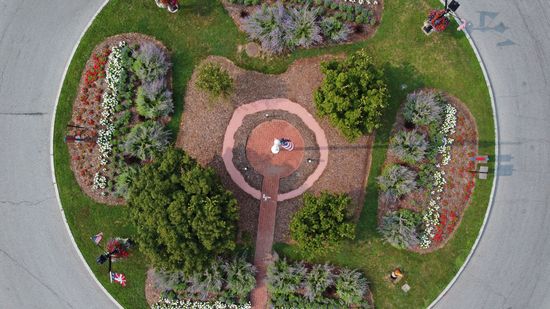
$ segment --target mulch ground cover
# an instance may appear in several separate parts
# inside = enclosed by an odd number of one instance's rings
[[[260,203],[240,189],[231,179],[221,158],[222,147],[225,131],[233,112],[236,107],[262,99],[285,98],[301,105],[313,115],[325,133],[330,146],[328,165],[320,178],[309,191],[313,193],[328,191],[349,194],[352,199],[352,206],[348,211],[357,219],[363,206],[365,182],[368,176],[371,144],[372,146],[373,136],[365,136],[350,143],[325,119],[316,117],[313,96],[314,92],[320,85],[324,77],[320,70],[320,63],[334,58],[334,56],[324,56],[299,60],[292,64],[285,73],[278,75],[264,74],[239,68],[226,58],[211,56],[203,61],[218,63],[229,72],[234,81],[234,93],[227,99],[213,99],[195,86],[197,72],[195,72],[188,84],[181,124],[176,146],[182,148],[202,164],[213,167],[221,178],[224,186],[234,193],[239,203],[240,211],[239,229],[241,239],[255,239]],[[293,214],[302,206],[302,196],[278,203],[274,241],[289,241],[289,223]],[[234,150],[236,167],[243,168],[246,160],[242,146],[246,144],[247,133],[265,118],[265,112],[247,116],[236,137],[237,145],[242,145]],[[286,120],[300,130],[306,146],[312,147],[303,158],[318,158],[314,136],[296,116],[280,110],[266,112],[273,118]],[[316,164],[306,162],[292,175],[281,181],[283,192],[291,190],[310,174]],[[248,182],[255,187],[259,187],[261,183],[261,176],[253,174],[253,170],[249,168],[244,174]]]
[[[451,238],[458,227],[469,202],[475,186],[475,173],[471,172],[476,169],[475,163],[469,158],[477,155],[478,137],[476,123],[474,118],[465,105],[456,98],[447,94],[443,94],[444,99],[457,109],[456,118],[457,116],[456,132],[450,137],[454,139],[451,149],[451,160],[448,165],[444,165],[442,169],[445,173],[445,178],[447,182],[443,187],[443,194],[439,203],[441,207],[440,214],[440,224],[431,245],[428,249],[415,248],[411,250],[421,253],[426,253],[434,251],[444,246]],[[390,203],[380,195],[378,211],[378,223],[382,217],[389,212],[404,208],[419,212],[427,209],[430,198],[430,192],[424,188],[420,188],[394,203]],[[402,106],[399,111],[391,135],[401,130],[406,130],[405,123],[402,113]],[[400,162],[389,150],[384,166]],[[419,166],[408,166],[417,171]]]

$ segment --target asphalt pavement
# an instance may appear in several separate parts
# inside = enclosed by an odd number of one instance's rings
[[[51,122],[58,92],[66,65],[82,31],[102,4],[103,0],[80,0],[18,1],[0,0],[0,146],[0,289],[0,308],[111,308],[115,305],[90,275],[74,247],[65,227],[55,194],[51,171],[50,144]],[[499,138],[499,167],[494,202],[485,231],[472,258],[456,282],[437,304],[435,308],[550,308],[550,187],[550,4],[545,0],[495,0],[462,1],[458,13],[470,22],[468,29],[483,59],[494,90]]]
[[[462,5],[456,12],[471,23],[467,28],[485,64],[494,92],[499,139],[499,163],[494,202],[485,231],[470,261],[456,282],[435,307],[448,309],[461,308],[519,309],[528,308],[550,308],[550,223],[550,2],[546,0],[459,1]]]
[[[77,252],[66,229],[56,197],[52,176],[50,152],[51,123],[58,93],[66,65],[70,59],[72,51],[82,32],[99,7],[103,4],[103,0],[75,0],[71,1],[51,0],[18,1],[0,0],[0,191],[0,308],[112,308],[116,306],[91,276]]]

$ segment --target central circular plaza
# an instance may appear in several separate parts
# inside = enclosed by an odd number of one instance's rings
[[[304,141],[299,131],[292,125],[286,121],[282,120],[270,120],[262,123],[253,129],[247,141],[246,148],[246,157],[252,167],[260,174],[264,176],[277,176],[280,178],[287,177],[293,173],[301,164],[304,154]],[[280,140],[284,138],[291,141],[294,145],[292,152],[282,148],[277,154],[272,153],[271,148],[276,138]]]

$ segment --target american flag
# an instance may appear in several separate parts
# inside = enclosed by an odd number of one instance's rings
[[[288,139],[281,139],[281,147],[288,151],[292,151],[294,147],[294,144]]]
[[[101,241],[103,237],[103,233],[101,232],[96,235],[92,236],[91,239],[96,245],[100,245],[99,244]]]
[[[125,287],[126,283],[126,279],[124,275],[125,274],[120,273],[110,272],[111,280],[111,282],[115,281],[115,282],[120,284],[123,287]]]

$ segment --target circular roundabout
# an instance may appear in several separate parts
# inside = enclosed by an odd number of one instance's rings
[[[271,201],[289,203],[294,199],[309,190],[316,192],[317,185],[312,188],[315,183],[320,184],[325,183],[324,179],[341,159],[341,154],[353,148],[333,142],[331,129],[326,129],[324,121],[320,121],[331,142],[330,148],[335,159],[331,158],[331,165],[327,169],[328,162],[329,144],[322,129],[309,112],[299,105],[286,99],[261,100],[255,101],[261,98],[286,97],[301,103],[306,100],[299,95],[286,93],[252,95],[244,93],[249,96],[248,100],[239,101],[230,108],[237,107],[223,138],[223,149],[218,148],[217,159],[221,156],[220,166],[225,166],[231,179],[236,184],[249,195],[258,200],[262,200],[262,189],[247,182],[247,178],[252,170],[261,175],[276,176],[282,180],[290,178],[304,166],[308,166],[313,170],[297,182],[297,185],[287,190],[281,187],[276,197]],[[126,211],[123,207],[104,209],[97,209],[81,191],[71,189],[77,187],[70,170],[66,168],[74,158],[66,155],[61,136],[65,134],[62,130],[71,119],[70,107],[74,98],[71,90],[67,90],[69,85],[64,85],[59,101],[54,142],[56,176],[59,180],[60,194],[64,209],[69,216],[69,223],[82,253],[88,260],[93,258],[97,248],[88,243],[90,232],[106,231],[111,235],[126,235],[126,226],[111,228],[111,216],[126,217]],[[174,75],[174,101],[177,105],[185,101],[185,113],[190,113],[186,96],[185,82],[190,78],[192,70],[181,70],[181,63],[198,63],[205,46],[215,51],[217,45],[209,43],[195,44],[187,38],[195,39],[193,31],[199,27],[189,27],[189,18],[174,18],[170,20],[171,26],[158,30],[150,25],[162,25],[166,18],[160,15],[150,14],[150,10],[153,4],[143,6],[148,15],[145,19],[141,14],[141,8],[134,13],[122,17],[127,25],[140,24],[131,31],[144,32],[165,40],[169,37],[176,38],[166,43],[175,60],[173,69]],[[235,163],[238,159],[235,154],[235,133],[238,137],[239,123],[243,122],[246,116],[273,110],[287,112],[300,118],[314,134],[319,156],[311,156],[304,149],[311,147],[302,141],[307,140],[304,130],[292,121],[283,122],[275,117],[269,117],[242,136],[247,137],[242,149],[243,157],[249,166],[241,166]],[[117,270],[124,272],[128,275],[131,289],[122,289],[115,285],[105,285],[108,291],[125,306],[131,307],[144,302],[142,294],[143,286],[138,273],[142,273],[146,265],[145,261],[135,259],[128,263],[117,264]],[[353,254],[349,252],[350,262],[354,267],[360,267],[372,273],[381,273],[386,270],[371,269],[377,262],[376,256],[387,258],[385,247],[377,245],[364,251],[363,260],[351,261]],[[84,42],[83,46],[92,46],[108,35],[122,32],[126,29],[111,27],[114,31],[98,31],[98,24],[105,24],[106,16],[101,15],[92,25],[89,32],[83,36]],[[409,273],[421,279],[431,274],[418,273],[417,268],[432,265],[438,266],[446,262],[437,261],[430,255],[423,255],[419,261],[405,266],[409,268]],[[419,304],[418,299],[424,299],[433,284],[429,281],[426,288],[413,284],[413,291],[406,296],[413,298],[410,303]],[[270,150],[275,139],[288,138],[295,146],[291,152],[283,149],[275,156]],[[392,86],[408,84],[412,89],[416,83],[415,78],[395,71],[392,77]],[[384,278],[373,276],[374,285],[379,291],[384,290],[383,294],[394,287],[384,285]],[[380,169],[382,155],[379,149],[375,149],[375,158],[372,168],[375,177]],[[79,47],[74,59],[85,63],[84,57],[88,56],[92,49]],[[108,4],[107,8],[125,10],[132,8],[126,3],[114,1]],[[379,307],[390,304],[403,304],[402,296],[391,300],[379,298]],[[256,67],[257,71],[276,72],[279,59],[275,58],[275,69],[269,68],[272,63]],[[75,79],[82,67],[71,65],[66,76]],[[263,92],[263,88],[271,90],[278,87],[266,87],[259,82],[260,87],[247,86],[251,92]],[[102,266],[91,265],[93,272],[100,278],[105,275]],[[434,281],[444,282],[452,273],[447,274],[438,274]],[[386,134],[389,129],[386,123],[377,133],[377,138]],[[391,64],[398,67],[400,63],[407,61],[408,56],[402,59],[391,59]],[[187,15],[198,10],[194,7],[186,8],[179,13]],[[179,30],[183,25],[192,35],[183,36]],[[228,43],[236,34],[224,30]],[[331,178],[330,185],[342,183],[339,178]],[[441,80],[441,88],[451,88],[446,80]],[[174,119],[178,120],[182,109],[176,108]],[[384,62],[388,57],[381,52],[377,57]],[[359,242],[351,245],[360,247],[364,239],[358,239]],[[481,199],[474,205],[477,209],[479,204],[484,204],[485,200]],[[466,93],[464,87],[459,86],[457,92]],[[364,219],[362,215],[358,226],[364,226]],[[412,56],[410,62],[421,67]],[[366,192],[373,193],[372,182]],[[211,132],[211,127],[204,127],[202,131]],[[234,121],[239,111],[243,117]],[[428,78],[435,79],[432,73],[428,71]],[[394,6],[390,3],[387,9],[395,10]],[[225,120],[216,123],[225,127]],[[92,115],[83,114],[82,118],[88,117],[92,119]],[[214,144],[205,139],[204,144]],[[83,166],[78,172],[89,168]],[[328,257],[327,262],[336,263]],[[200,28],[204,28],[209,25],[202,24]],[[480,114],[479,110],[475,110],[475,115]],[[180,53],[181,49],[190,53]],[[471,73],[471,68],[467,66],[467,71]],[[134,121],[138,118],[132,117],[130,121]],[[239,105],[247,102],[254,102],[244,105]],[[481,132],[487,136],[487,130]],[[307,73],[299,72],[307,77]],[[308,78],[314,82],[316,78]],[[468,97],[468,105],[472,103]],[[244,62],[243,66],[247,65],[245,58]],[[453,245],[453,255],[456,250]],[[193,19],[190,23],[197,23]],[[131,293],[131,300],[127,297]],[[340,174],[345,174],[340,169]],[[221,54],[226,55],[225,50]],[[323,178],[319,179],[324,172]],[[456,254],[449,257],[454,258]]]

